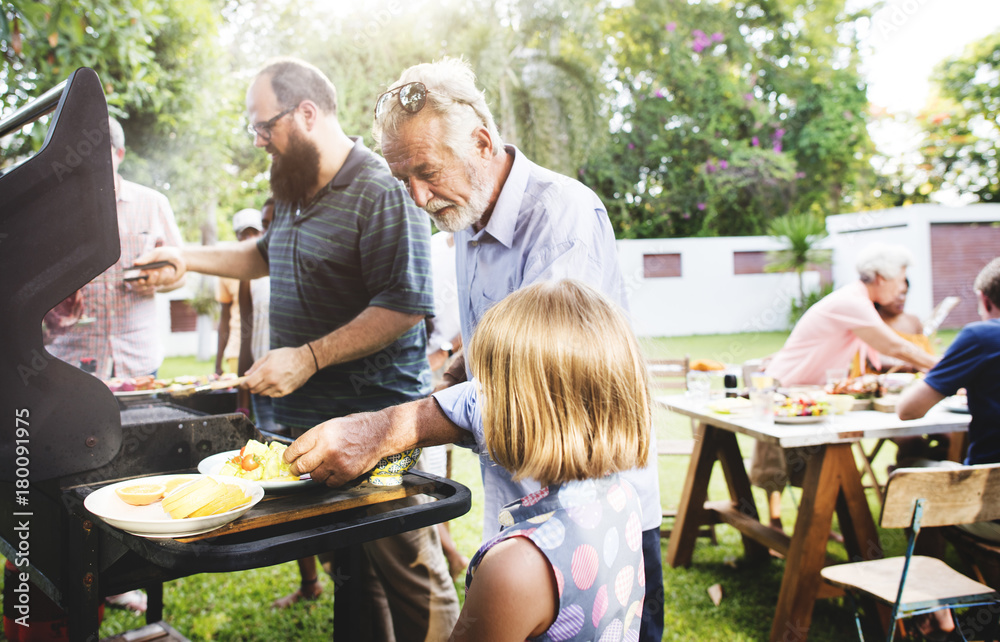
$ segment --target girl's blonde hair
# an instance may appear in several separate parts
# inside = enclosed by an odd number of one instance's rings
[[[481,385],[486,448],[494,461],[513,473],[515,481],[530,477],[545,485],[595,477],[644,466],[649,452],[650,411],[646,369],[635,338],[623,313],[601,293],[576,280],[538,283],[512,293],[486,313],[477,328],[468,351],[472,373]]]

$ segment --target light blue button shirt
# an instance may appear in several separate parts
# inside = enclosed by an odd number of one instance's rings
[[[467,346],[478,323],[487,310],[510,293],[537,282],[573,278],[599,290],[627,311],[628,307],[611,223],[598,195],[578,181],[545,169],[533,163],[512,145],[505,150],[514,157],[513,164],[487,225],[477,233],[470,227],[455,233],[458,297],[463,344]],[[464,443],[480,454],[486,504],[484,515],[484,538],[490,538],[500,530],[496,518],[502,506],[539,489],[539,484],[531,480],[514,483],[510,473],[490,460],[485,449],[477,386],[471,381],[434,394],[446,417],[458,426],[471,432],[475,440]],[[659,527],[661,516],[656,459],[655,435],[651,435],[650,459],[645,468],[623,474],[638,492],[643,512],[643,531]]]

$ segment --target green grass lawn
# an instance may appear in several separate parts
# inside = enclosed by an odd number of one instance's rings
[[[191,640],[252,641],[296,640],[317,642],[332,639],[333,584],[325,577],[325,592],[318,601],[301,603],[285,611],[274,611],[269,606],[272,600],[293,590],[300,579],[294,561],[278,566],[233,573],[196,575],[165,584],[165,620]],[[700,539],[690,569],[664,569],[666,640],[735,642],[767,639],[785,563],[779,560],[754,565],[743,561],[740,534],[725,525],[716,527],[720,544],[714,546]],[[650,357],[688,356],[737,363],[769,354],[781,347],[787,333],[742,334],[643,339],[643,348]],[[452,533],[460,550],[469,557],[478,549],[484,508],[478,461],[468,450],[454,449],[454,478],[473,490],[473,510],[452,522]],[[828,600],[816,603],[810,640],[830,642],[854,639],[852,615],[841,602]],[[660,457],[660,483],[663,506],[677,506],[688,462],[686,457]],[[661,409],[655,411],[654,422],[659,439],[690,439],[690,422],[685,418]],[[161,377],[211,373],[214,362],[188,358],[167,359],[160,370]],[[100,636],[105,637],[143,626],[144,618],[118,610],[106,610]],[[795,522],[797,491],[785,494],[783,519],[788,526]],[[709,498],[720,499],[728,496],[720,470],[713,475]],[[894,447],[883,448],[874,465],[877,472],[884,476],[885,466],[894,459]],[[902,539],[895,533],[883,539],[892,555],[902,551]],[[724,598],[718,607],[714,606],[707,591],[713,584],[721,584]],[[766,514],[765,494],[757,488],[758,512]],[[741,436],[738,441],[745,456],[750,455],[751,440]],[[954,338],[955,332],[942,332],[940,351]],[[831,543],[830,553],[844,559],[843,548]],[[874,495],[868,495],[877,516]],[[459,597],[463,597],[462,584],[458,583]]]

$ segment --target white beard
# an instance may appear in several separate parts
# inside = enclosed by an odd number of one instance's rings
[[[459,205],[446,199],[434,198],[425,205],[425,209],[431,217],[437,227],[441,230],[454,233],[466,229],[481,219],[490,205],[490,198],[491,194],[486,177],[470,163],[466,163],[466,174],[472,187],[472,193],[466,205]]]

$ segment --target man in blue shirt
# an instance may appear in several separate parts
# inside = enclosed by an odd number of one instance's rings
[[[455,232],[457,279],[463,344],[467,346],[483,313],[511,292],[540,281],[574,278],[595,287],[627,311],[628,304],[611,225],[604,207],[597,195],[579,182],[535,165],[513,146],[504,145],[470,67],[458,59],[413,66],[376,103],[373,133],[394,175],[407,186],[416,204],[425,209],[440,229]],[[461,358],[445,374],[445,388],[427,399],[318,426],[297,441],[285,457],[291,461],[298,457],[297,469],[335,486],[372,467],[378,458],[412,446],[454,442],[471,448],[480,455],[485,494],[484,539],[499,531],[498,515],[503,506],[540,488],[534,480],[513,481],[509,473],[491,462],[484,445],[482,417],[478,390]],[[642,539],[646,588],[641,640],[662,639],[663,598],[659,527],[661,513],[654,447],[646,467],[622,475],[637,489],[643,510]]]
[[[928,374],[924,380],[916,383],[904,392],[897,409],[900,419],[913,419],[923,417],[930,408],[960,388],[966,388],[971,421],[969,427],[969,446],[965,463],[969,465],[1000,462],[1000,258],[995,258],[980,272],[974,283],[981,322],[971,323],[963,328],[940,361]]]

